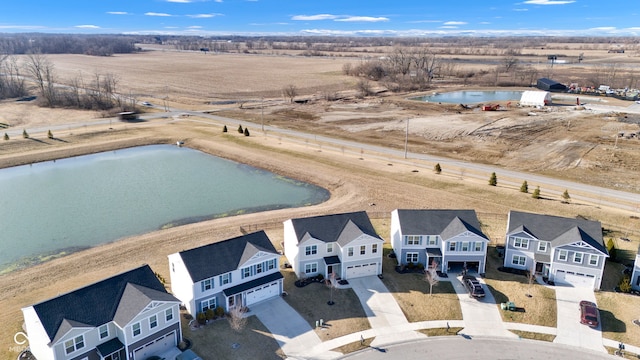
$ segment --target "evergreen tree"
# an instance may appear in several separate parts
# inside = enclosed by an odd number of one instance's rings
[[[570,196],[567,189],[566,188],[562,195],[563,201],[563,202],[568,203],[570,200]]]
[[[528,184],[526,180],[524,180],[520,188],[520,192],[524,193],[528,193]]]
[[[225,124],[223,128],[223,133],[227,133],[228,131],[227,127]]]
[[[29,138],[29,134],[27,133],[26,129],[23,129],[23,138],[27,139]]]
[[[495,172],[492,172],[492,173],[488,182],[489,185],[492,186],[496,186],[497,184],[497,177]]]
[[[442,169],[439,163],[437,163],[434,167],[434,171],[436,174],[440,174],[442,170]]]
[[[8,134],[6,132],[4,135],[4,140],[9,140],[10,139]]]
[[[248,128],[245,128],[244,131],[244,136],[248,136],[246,137],[250,136],[250,134]]]
[[[51,130],[48,130],[48,134],[47,135],[49,139],[53,139],[54,138],[52,133]]]
[[[243,127],[240,125],[239,124],[238,131],[241,135],[242,134],[244,133]]]
[[[537,199],[541,198],[540,197],[540,188],[541,187],[537,186],[532,195],[532,198]]]

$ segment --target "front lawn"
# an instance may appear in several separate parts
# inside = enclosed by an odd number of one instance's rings
[[[503,266],[503,258],[499,256],[494,246],[489,246],[487,250],[486,279],[485,280],[487,286],[492,293],[496,301],[498,307],[502,302],[513,301],[517,307],[525,311],[506,311],[500,310],[503,321],[522,323],[552,327],[556,327],[557,321],[557,307],[555,291],[542,285],[536,283],[530,284],[526,276],[497,271],[498,267]]]
[[[322,341],[328,340],[352,333],[370,329],[370,325],[358,298],[352,289],[333,289],[333,296],[334,306],[326,304],[330,299],[330,290],[326,285],[319,283],[312,283],[300,289],[294,285],[296,277],[292,269],[282,269],[281,272],[284,276],[284,288],[288,295],[284,297],[285,301],[295,309],[314,329]],[[315,328],[316,321],[323,319],[324,327]]]
[[[392,294],[409,322],[414,322],[434,320],[462,320],[462,315],[459,300],[451,283],[447,281],[441,281],[436,285],[434,285],[432,295],[428,295],[430,286],[428,282],[424,280],[424,274],[414,273],[401,274],[395,271],[396,259],[387,257],[391,250],[389,244],[385,244],[383,262],[383,282],[388,289]]]

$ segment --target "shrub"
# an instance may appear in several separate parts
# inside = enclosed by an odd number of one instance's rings
[[[419,263],[415,266],[420,270],[424,270],[424,264],[420,263]]]
[[[537,186],[532,195],[532,198],[537,199],[541,198],[540,197],[540,188],[541,187]]]
[[[29,134],[27,133],[26,129],[23,129],[23,138],[27,139],[29,138]]]
[[[622,279],[619,284],[619,288],[621,292],[625,293],[629,293],[631,290],[631,280],[629,275],[625,275]]]
[[[526,180],[524,180],[520,188],[520,192],[524,193],[528,193],[528,184]]]
[[[207,321],[206,314],[203,312],[199,312],[201,313],[197,313],[196,317],[197,321],[200,325],[202,325],[206,324],[206,319]]]
[[[6,132],[4,135],[4,140],[9,140],[10,139],[8,134]]]
[[[570,200],[570,196],[568,192],[569,191],[565,189],[565,190],[562,195],[563,201],[564,203],[568,203]]]
[[[610,258],[611,261],[616,261],[617,253],[614,242],[612,238],[609,238],[606,244],[606,245]]]
[[[407,268],[412,269],[416,266],[415,265],[413,262],[409,262],[407,265]]]
[[[489,185],[492,186],[496,186],[497,184],[497,177],[495,172],[492,172],[492,173],[488,182]]]
[[[243,128],[240,124],[238,128],[238,133],[243,134],[244,132]]]
[[[227,127],[225,124],[223,128],[223,133],[229,132],[228,131]]]
[[[436,174],[440,174],[442,170],[441,166],[438,162],[434,167],[434,171]]]
[[[158,280],[163,284],[161,285],[166,285],[166,279],[164,279],[162,275],[157,272],[154,272],[154,274]]]
[[[47,136],[49,139],[53,139],[54,137],[51,131],[52,130],[48,130]]]
[[[205,311],[205,314],[206,320],[210,320],[214,318],[215,318],[215,313],[213,309],[209,308]]]
[[[244,131],[244,136],[248,136],[246,137],[250,136],[250,134],[248,128],[245,128]]]
[[[215,315],[219,317],[222,317],[225,313],[224,309],[221,307],[219,306],[215,308]]]

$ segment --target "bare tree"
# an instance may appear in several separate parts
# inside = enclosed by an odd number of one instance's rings
[[[437,261],[433,261],[428,267],[425,272],[425,277],[424,275],[425,281],[429,282],[430,288],[430,294],[428,295],[432,296],[432,294],[433,286],[437,285],[439,282],[437,274],[437,267],[438,263]]]
[[[38,87],[41,96],[45,99],[46,105],[51,107],[55,105],[57,95],[55,89],[55,81],[54,66],[46,56],[36,53],[28,55],[26,66],[28,72],[34,79]]]
[[[502,63],[505,69],[505,72],[509,73],[511,70],[515,70],[516,69],[519,62],[518,58],[512,55],[510,55],[502,59]]]
[[[227,316],[228,321],[231,329],[237,332],[240,332],[246,327],[248,320],[244,315],[241,306],[234,306],[229,312]]]
[[[288,85],[282,90],[285,97],[289,98],[290,102],[293,103],[294,99],[298,94],[298,93],[297,89],[295,85],[289,84],[291,85]]]
[[[20,68],[15,57],[7,55],[0,55],[0,73],[5,75],[0,77],[0,99],[5,98],[17,97],[24,96],[28,94],[25,84],[24,78],[20,73]]]
[[[366,79],[360,79],[356,85],[356,86],[362,97],[365,97],[373,94],[371,83]]]

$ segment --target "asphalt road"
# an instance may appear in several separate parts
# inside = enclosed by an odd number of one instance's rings
[[[504,339],[481,337],[448,336],[450,337],[436,337],[389,346],[382,348],[371,348],[347,355],[341,358],[350,360],[405,359],[418,359],[422,358],[456,360],[497,360],[516,359],[521,360],[530,359],[534,360],[545,359],[569,359],[592,360],[613,359],[617,358],[610,355],[569,346],[545,342],[522,339]]]

